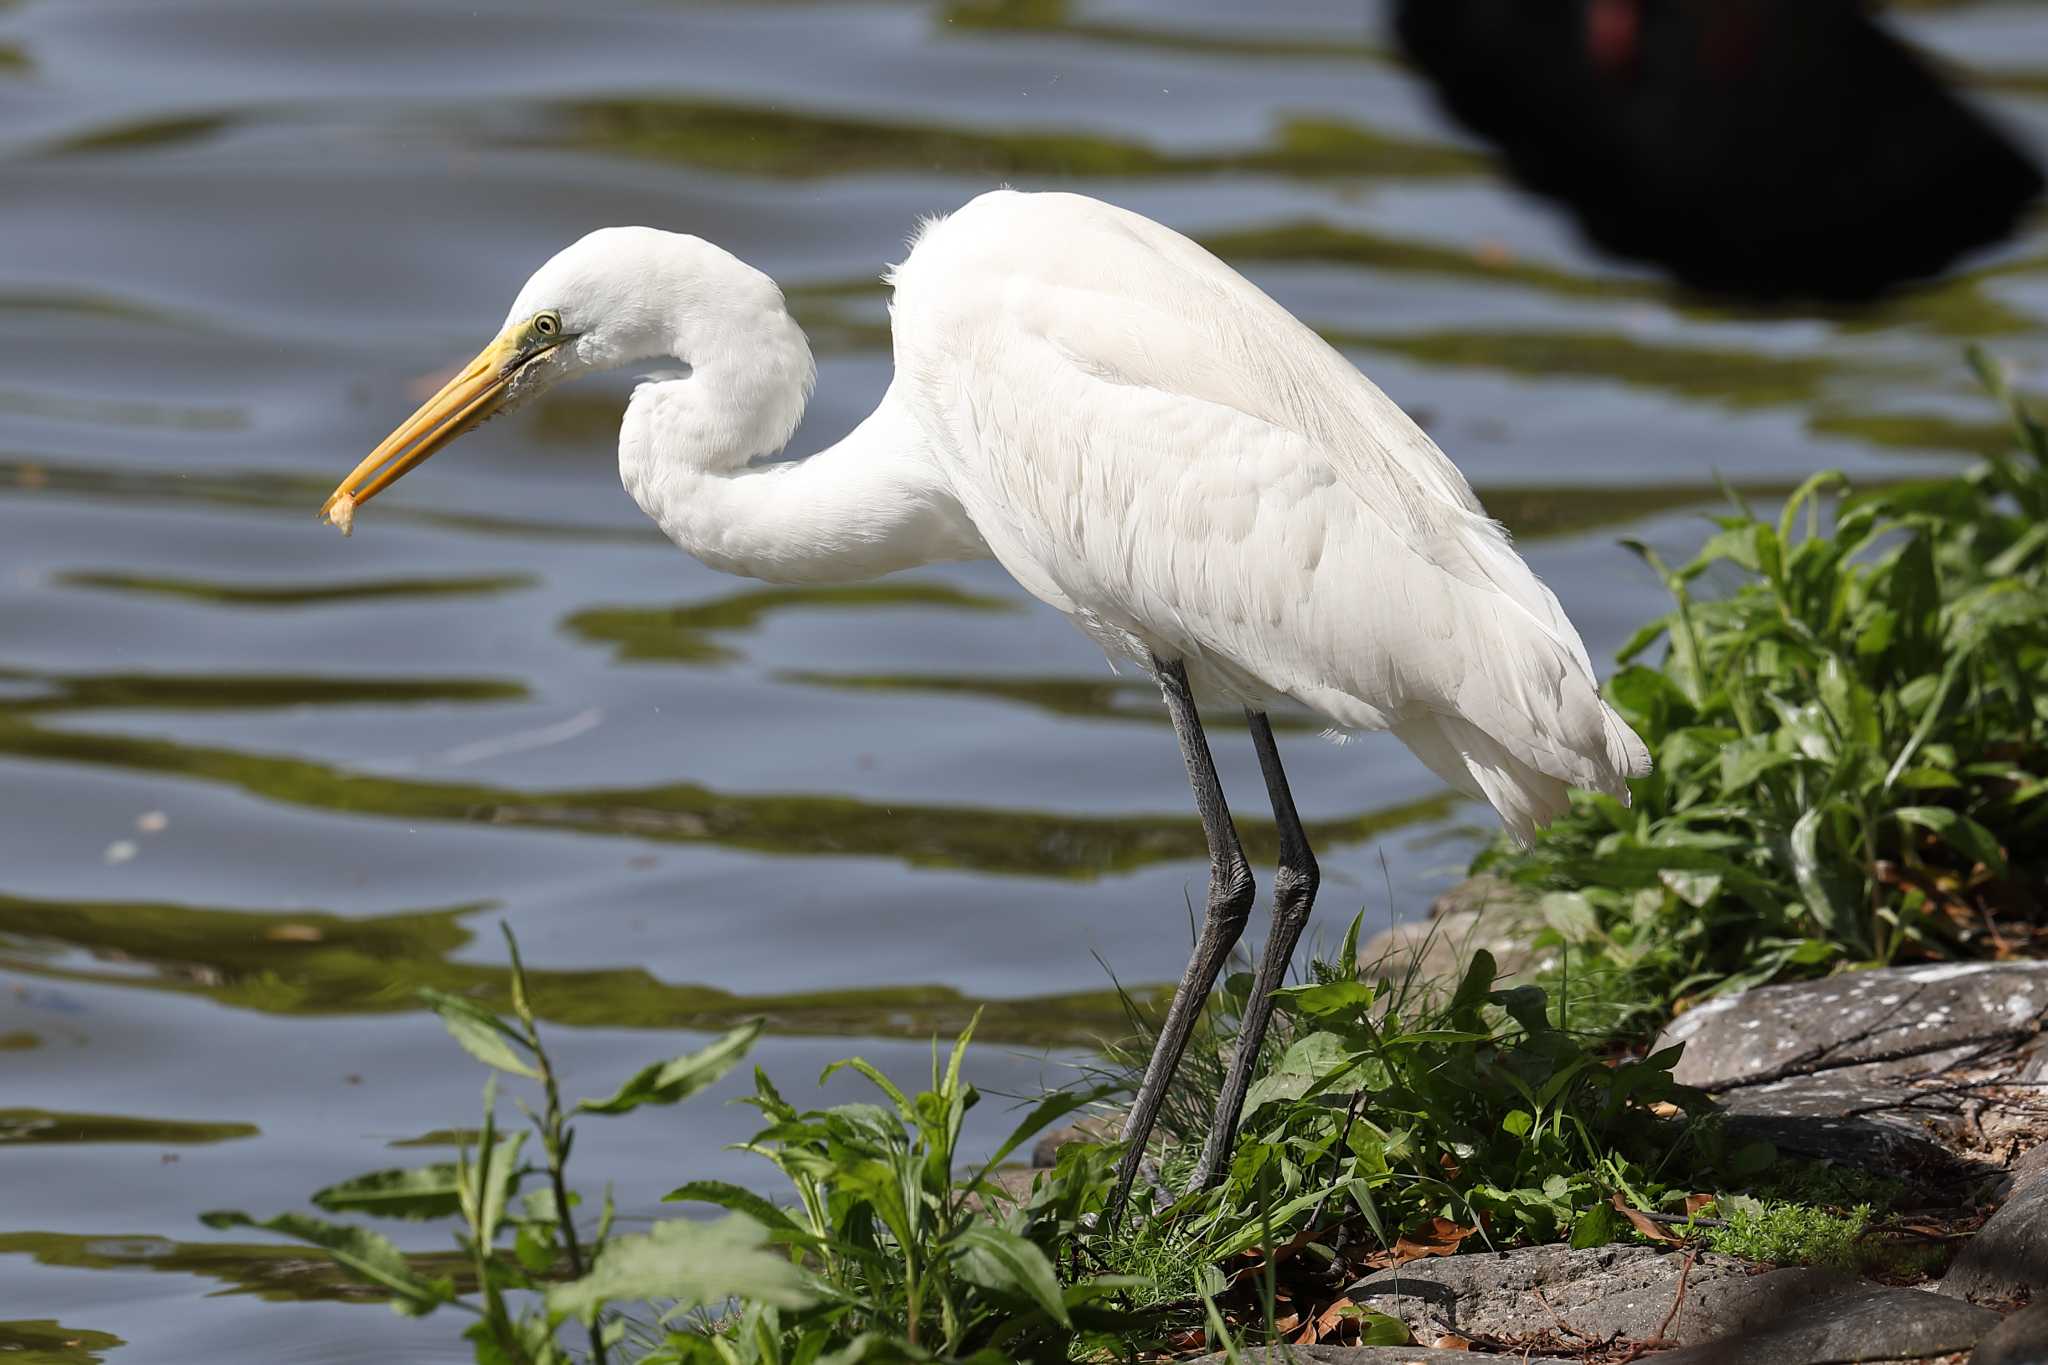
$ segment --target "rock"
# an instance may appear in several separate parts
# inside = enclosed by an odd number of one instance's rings
[[[1471,1253],[1413,1262],[1370,1275],[1347,1291],[1355,1303],[1403,1320],[1417,1340],[1431,1340],[1446,1331],[1510,1339],[1557,1337],[1576,1347],[1610,1339],[1646,1341],[1663,1335],[1685,1344],[1776,1318],[1790,1307],[1865,1287],[1847,1274],[1796,1268],[1758,1276],[1742,1261],[1713,1254],[1699,1255],[1686,1274],[1683,1300],[1677,1293],[1684,1256],[1637,1245],[1576,1249],[1553,1245],[1495,1253]]]
[[[1501,1360],[1505,1358],[1479,1355],[1470,1352],[1419,1347],[1387,1347],[1292,1346],[1264,1351],[1240,1352],[1246,1361],[1298,1362],[1307,1365],[1473,1365],[1474,1361]],[[1547,1357],[1520,1357],[1511,1357],[1516,1365],[1568,1365],[1563,1359]],[[1196,1359],[1189,1365],[1226,1365],[1230,1358],[1227,1354],[1218,1353]]]
[[[1359,947],[1358,962],[1370,971],[1399,978],[1413,968],[1417,981],[1447,980],[1455,984],[1475,951],[1483,948],[1494,956],[1499,976],[1526,973],[1535,954],[1529,942],[1543,921],[1532,894],[1497,877],[1481,875],[1456,884],[1433,903],[1427,920],[1397,924],[1372,936]]]
[[[1039,1137],[1031,1150],[1031,1163],[1034,1168],[1052,1168],[1056,1163],[1059,1149],[1076,1142],[1097,1143],[1115,1142],[1120,1138],[1126,1115],[1118,1113],[1085,1116],[1070,1123],[1046,1130]]]
[[[980,1194],[969,1195],[969,1204],[980,1209],[985,1204],[992,1205],[997,1213],[1006,1213],[1009,1207],[1025,1203],[1030,1198],[1036,1178],[1043,1173],[1038,1169],[1022,1167],[1004,1167],[990,1172],[985,1179],[995,1192],[986,1202]]]
[[[1927,965],[1875,969],[1814,981],[1762,987],[1704,1004],[1678,1017],[1663,1031],[1658,1047],[1684,1041],[1686,1050],[1674,1073],[1680,1082],[1715,1091],[1862,1064],[1884,1063],[1892,1076],[1926,1075],[1988,1043],[2007,1040],[2016,1048],[2048,1015],[2048,961]]]
[[[1962,1164],[1943,1135],[1963,1121],[1962,1103],[1952,1095],[1930,1094],[1903,1086],[1879,1063],[1792,1078],[1726,1092],[1723,1099],[1731,1139],[1765,1139],[1784,1152],[1925,1183],[1944,1181],[1960,1172]]]
[[[1999,1323],[1995,1312],[1921,1290],[1883,1288],[1831,1298],[1782,1314],[1766,1325],[1656,1356],[1657,1365],[1843,1365],[1848,1362],[1917,1360],[1970,1349]]]
[[[2035,1165],[2031,1178],[2015,1180],[2011,1193],[1973,1239],[1964,1245],[1939,1285],[1940,1293],[1960,1299],[2002,1301],[2048,1293],[2048,1177]]]
[[[2011,1315],[1981,1339],[1970,1359],[1970,1365],[2048,1365],[2048,1301],[2042,1301]]]

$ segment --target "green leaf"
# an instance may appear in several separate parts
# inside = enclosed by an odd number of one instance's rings
[[[1374,987],[1358,980],[1342,979],[1332,982],[1284,988],[1272,992],[1274,1000],[1287,1002],[1296,1012],[1317,1017],[1357,1011],[1370,1005],[1375,995]]]
[[[803,1308],[817,1302],[800,1269],[784,1255],[768,1248],[765,1228],[752,1219],[736,1214],[714,1222],[672,1221],[656,1223],[647,1234],[617,1237],[606,1243],[591,1271],[580,1279],[552,1287],[546,1295],[549,1311],[592,1322],[607,1303],[673,1299],[677,1311],[722,1304],[731,1297],[782,1308]]]
[[[1936,806],[1909,806],[1897,808],[1893,813],[1902,825],[1922,828],[1937,834],[1943,842],[1983,864],[1997,876],[2005,876],[2006,867],[2003,853],[1994,834],[1973,819],[1949,808]]]
[[[1731,1173],[1741,1176],[1755,1175],[1766,1169],[1776,1161],[1778,1153],[1773,1144],[1764,1140],[1757,1140],[1745,1145],[1734,1152],[1728,1160],[1728,1167]]]
[[[1539,902],[1544,919],[1569,944],[1583,944],[1602,938],[1599,916],[1585,896],[1576,891],[1546,893]]]
[[[990,1224],[980,1223],[970,1225],[956,1240],[956,1265],[961,1278],[988,1289],[1015,1294],[1032,1300],[1059,1324],[1070,1328],[1072,1324],[1053,1266],[1038,1247],[1017,1234]]]
[[[1695,908],[1704,908],[1719,894],[1723,879],[1719,873],[1660,868],[1658,875],[1660,882],[1683,902]]]
[[[1577,1216],[1572,1225],[1570,1245],[1574,1250],[1608,1245],[1616,1240],[1620,1232],[1618,1215],[1607,1203],[1596,1203]]]
[[[429,1279],[415,1273],[393,1243],[369,1229],[328,1222],[302,1214],[286,1213],[260,1222],[238,1211],[213,1211],[201,1215],[201,1221],[216,1230],[243,1226],[269,1231],[323,1248],[336,1263],[351,1274],[390,1293],[393,1310],[405,1316],[421,1316],[454,1298],[454,1286],[448,1279]]]
[[[490,1115],[487,1111],[485,1133],[488,1146],[479,1146],[480,1159],[473,1166],[466,1152],[460,1164],[467,1175],[472,1173],[466,1212],[472,1218],[479,1243],[487,1246],[493,1243],[507,1203],[519,1183],[521,1169],[518,1158],[526,1133],[517,1131],[502,1138],[495,1138]]]
[[[1840,918],[1834,898],[1824,877],[1818,847],[1818,839],[1826,809],[1816,808],[1806,812],[1795,822],[1789,842],[1794,878],[1806,906],[1819,926],[1831,933],[1837,930]]]
[[[1251,1088],[1247,1096],[1244,1112],[1248,1117],[1268,1102],[1300,1100],[1313,1087],[1327,1088],[1341,1081],[1349,1071],[1353,1055],[1352,1048],[1342,1036],[1326,1031],[1318,1031],[1295,1038],[1280,1058]]]
[[[821,1241],[797,1222],[788,1211],[755,1192],[728,1182],[708,1180],[687,1183],[663,1196],[664,1202],[699,1202],[712,1204],[751,1217],[767,1230],[773,1242],[796,1242],[808,1246],[822,1245]]]
[[[1517,1138],[1526,1137],[1533,1128],[1534,1118],[1527,1110],[1513,1109],[1501,1121],[1502,1130]]]
[[[894,1082],[870,1062],[858,1056],[830,1062],[821,1073],[819,1079],[821,1085],[841,1070],[852,1070],[863,1076],[884,1093],[896,1107],[905,1122],[915,1121],[915,1107],[910,1100]]]
[[[695,1094],[716,1082],[738,1063],[761,1031],[764,1023],[758,1019],[736,1028],[697,1052],[648,1066],[625,1082],[613,1096],[603,1100],[582,1100],[577,1106],[578,1111],[608,1115],[623,1114],[646,1104],[674,1104]]]
[[[1360,1326],[1359,1346],[1385,1346],[1398,1347],[1412,1344],[1413,1339],[1408,1328],[1401,1320],[1380,1312],[1367,1310],[1360,1313],[1357,1319]]]
[[[1103,1086],[1084,1092],[1055,1092],[1042,1098],[995,1150],[968,1183],[977,1184],[993,1169],[1044,1128],[1069,1114],[1088,1107],[1118,1092],[1116,1086]]]
[[[458,1166],[450,1162],[409,1169],[388,1169],[368,1173],[323,1188],[311,1195],[311,1202],[326,1211],[337,1213],[357,1213],[414,1220],[455,1216],[460,1210]]]
[[[421,988],[420,995],[439,1016],[456,1041],[475,1058],[494,1068],[535,1079],[539,1079],[539,1072],[514,1048],[525,1049],[525,1040],[493,1012],[477,1002],[430,988]]]

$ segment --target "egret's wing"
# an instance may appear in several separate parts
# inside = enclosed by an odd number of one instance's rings
[[[1184,649],[1353,726],[1398,728],[1434,715],[1465,719],[1486,739],[1451,734],[1438,749],[1501,748],[1505,762],[1560,780],[1611,791],[1643,762],[1640,743],[1599,700],[1585,650],[1560,608],[1483,513],[1458,470],[1397,407],[1309,330],[1199,246],[1146,220],[1076,196],[985,196],[926,236],[897,275],[897,363],[934,445],[953,468],[956,491],[999,558],[1038,596],[1157,648]],[[1475,780],[1494,796],[1472,753],[1462,755]]]

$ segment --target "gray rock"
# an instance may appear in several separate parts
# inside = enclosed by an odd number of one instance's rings
[[[2010,1315],[1980,1341],[1970,1359],[1970,1365],[2048,1365],[2048,1301],[2043,1301]]]
[[[1962,1248],[1938,1287],[1942,1294],[1970,1300],[2009,1301],[2018,1297],[2042,1295],[2048,1290],[2048,1179],[2036,1165],[2031,1179],[2016,1180],[2011,1193],[1973,1239]]]
[[[1059,1149],[1075,1142],[1104,1143],[1119,1140],[1126,1115],[1121,1113],[1084,1116],[1070,1123],[1047,1130],[1041,1134],[1032,1147],[1031,1162],[1034,1168],[1050,1168],[1056,1164]]]
[[[1297,1362],[1307,1365],[1473,1365],[1474,1361],[1501,1360],[1507,1358],[1476,1355],[1470,1352],[1419,1347],[1386,1347],[1295,1346],[1282,1349],[1245,1352],[1243,1358],[1250,1361]],[[1516,1356],[1511,1359],[1518,1365],[1567,1365],[1566,1361],[1557,1358]],[[1228,1354],[1219,1353],[1199,1358],[1189,1365],[1226,1365]]]
[[[1907,1076],[1928,1073],[1989,1042],[2017,1039],[2037,1028],[2048,1012],[2048,961],[1919,965],[1850,973],[1818,981],[1762,987],[1691,1009],[1666,1027],[1658,1046],[1684,1041],[1687,1049],[1674,1074],[1681,1082],[1717,1091],[1762,1082],[1787,1074],[1817,1072],[1880,1061],[1893,1065],[1892,1075]]]
[[[1418,1340],[1431,1340],[1446,1331],[1516,1340],[1554,1336],[1580,1346],[1610,1339],[1645,1341],[1658,1337],[1686,1344],[1778,1317],[1788,1308],[1865,1287],[1839,1272],[1795,1268],[1758,1276],[1739,1260],[1711,1254],[1699,1255],[1686,1274],[1683,1300],[1678,1287],[1684,1256],[1637,1245],[1574,1249],[1556,1245],[1415,1261],[1370,1275],[1347,1291],[1355,1303],[1400,1319]]]
[[[1658,1365],[1847,1365],[1851,1362],[1916,1360],[1970,1349],[1999,1323],[1995,1312],[1921,1290],[1877,1289],[1828,1299],[1779,1314],[1775,1322],[1655,1357]]]
[[[1730,1137],[1741,1139],[1764,1138],[1785,1152],[1900,1177],[1941,1179],[1955,1173],[1961,1164],[1944,1137],[1964,1120],[1961,1102],[1954,1097],[1903,1086],[1888,1071],[1889,1063],[1875,1063],[1739,1088],[1723,1094]]]
[[[1416,980],[1456,982],[1477,950],[1491,952],[1500,976],[1525,974],[1535,954],[1529,941],[1544,922],[1532,894],[1497,877],[1481,875],[1456,884],[1433,903],[1427,920],[1397,924],[1368,938],[1358,949],[1358,963],[1373,972],[1398,978],[1413,969]]]

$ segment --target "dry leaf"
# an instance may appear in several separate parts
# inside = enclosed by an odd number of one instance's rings
[[[1399,1235],[1393,1247],[1357,1258],[1360,1263],[1374,1269],[1382,1269],[1423,1258],[1456,1254],[1461,1241],[1480,1230],[1475,1227],[1466,1227],[1441,1216],[1430,1219],[1412,1232]]]
[[[1439,1163],[1448,1181],[1454,1182],[1459,1178],[1462,1168],[1449,1151],[1440,1154]]]
[[[1667,1119],[1678,1117],[1683,1111],[1673,1102],[1661,1100],[1652,1102],[1648,1107],[1649,1111],[1658,1118]]]
[[[1654,1241],[1672,1245],[1684,1245],[1684,1239],[1676,1235],[1666,1226],[1629,1207],[1619,1193],[1611,1197],[1611,1205],[1640,1233]]]
[[[1311,1345],[1326,1342],[1339,1333],[1343,1326],[1356,1311],[1356,1307],[1348,1297],[1340,1297],[1305,1327],[1293,1338],[1292,1345]]]
[[[1459,1351],[1469,1351],[1471,1347],[1471,1341],[1455,1334],[1445,1334],[1436,1339],[1432,1344],[1432,1349]]]
[[[1713,1195],[1701,1193],[1688,1195],[1685,1201],[1685,1210],[1688,1217],[1698,1214],[1701,1210],[1715,1202]]]

